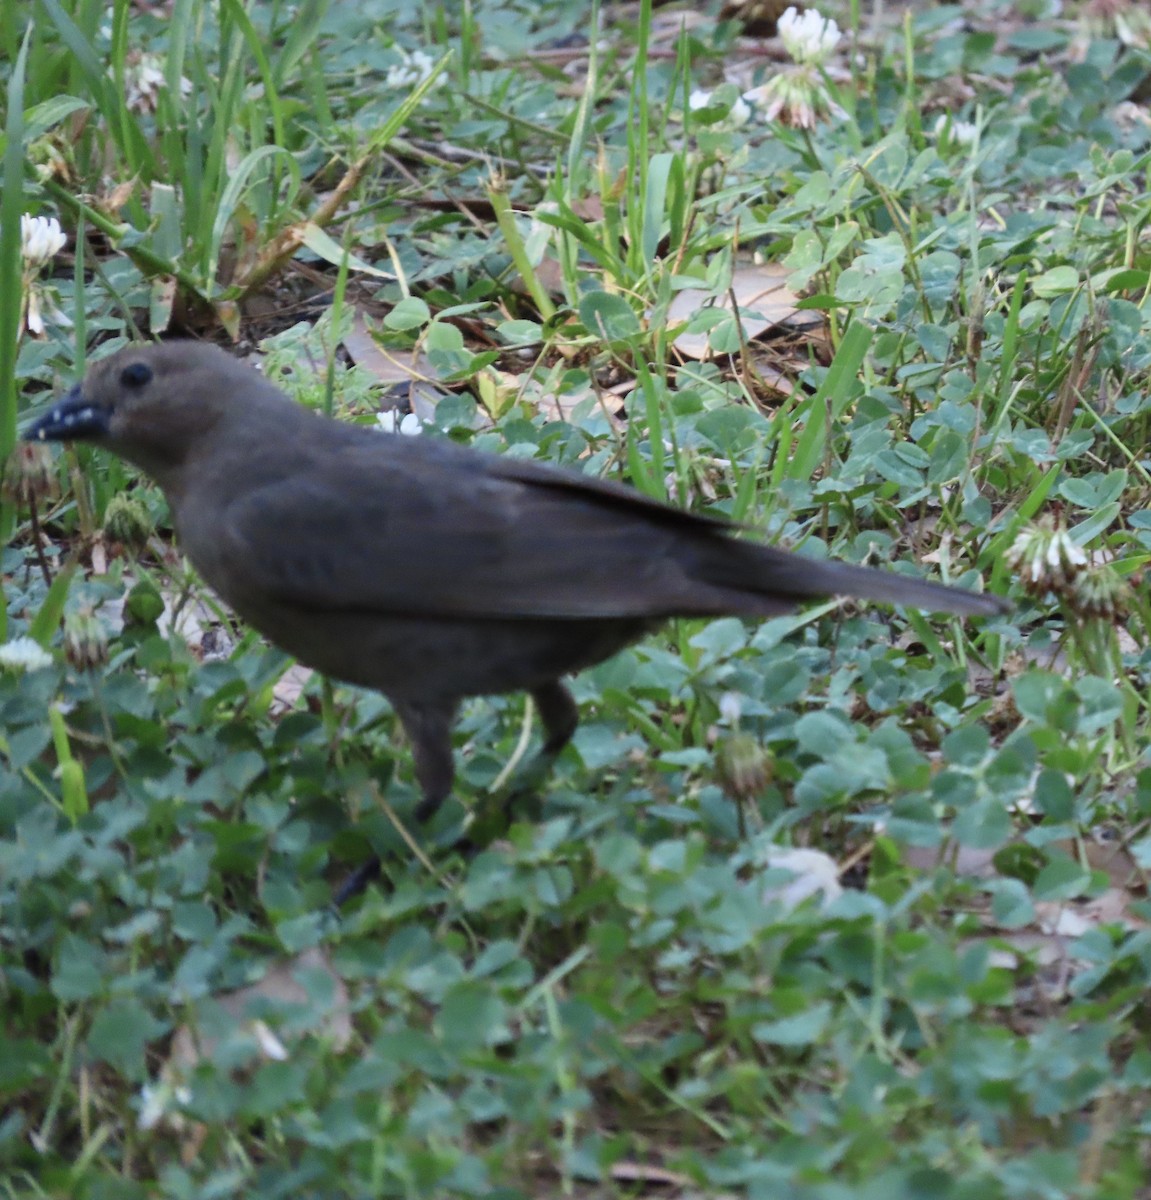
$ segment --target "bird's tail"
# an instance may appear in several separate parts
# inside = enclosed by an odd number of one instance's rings
[[[723,591],[730,610],[749,615],[766,615],[788,610],[798,601],[840,595],[938,612],[969,616],[989,616],[1008,611],[1011,606],[1001,598],[915,578],[889,570],[869,568],[837,561],[820,560],[744,541],[728,542],[726,554],[709,555],[698,578]]]

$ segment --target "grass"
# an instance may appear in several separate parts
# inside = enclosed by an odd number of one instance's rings
[[[759,536],[858,561],[907,562],[1016,600],[1009,617],[969,624],[829,604],[771,622],[682,622],[573,681],[583,724],[523,819],[468,862],[449,848],[468,812],[479,822],[534,737],[520,697],[475,700],[461,714],[457,794],[430,831],[409,828],[416,789],[392,713],[379,695],[295,677],[286,658],[232,624],[180,561],[158,492],[99,453],[64,451],[34,488],[5,469],[0,644],[29,636],[53,655],[42,670],[0,669],[0,1197],[485,1196],[1148,1197],[1151,1059],[1146,1048],[1150,614],[1141,578],[1150,557],[1148,123],[1138,102],[1151,62],[1085,3],[929,6],[898,19],[828,5],[850,34],[819,81],[842,111],[805,129],[734,112],[739,93],[780,73],[782,58],[715,18],[506,0],[451,7],[176,1],[170,15],[85,0],[11,0],[0,33],[4,141],[0,206],[0,447],[95,355],[140,334],[234,339],[305,403],[369,424],[383,402],[411,406],[434,435],[625,479],[648,493],[747,522]],[[68,251],[31,274],[20,259],[20,213],[59,217]],[[337,918],[329,896],[371,846],[385,852],[385,880]],[[758,290],[788,310],[783,324],[749,335]],[[1050,569],[1083,554],[1092,591]],[[24,327],[30,293],[46,318],[41,338]],[[684,335],[708,335],[714,354],[685,356]]]

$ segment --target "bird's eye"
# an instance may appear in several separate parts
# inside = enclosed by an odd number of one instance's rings
[[[153,373],[150,367],[144,362],[137,361],[129,364],[122,371],[120,379],[122,385],[128,388],[135,389],[142,387],[152,380]]]

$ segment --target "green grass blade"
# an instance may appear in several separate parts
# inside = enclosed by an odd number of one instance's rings
[[[42,604],[29,628],[29,635],[45,649],[49,647],[52,638],[62,621],[64,609],[72,579],[76,571],[76,563],[72,562],[61,569],[53,580]]]
[[[0,468],[15,445],[18,398],[16,376],[16,363],[21,332],[22,292],[21,218],[23,210],[24,139],[24,92],[26,65],[33,32],[31,24],[26,31],[8,84],[3,173],[3,191],[0,197]],[[15,526],[15,513],[6,503],[0,506],[0,543],[6,542]]]
[[[873,330],[857,320],[848,327],[833,360],[816,393],[809,403],[807,422],[797,442],[795,452],[786,467],[787,476],[794,479],[811,480],[822,463],[831,427],[841,418],[852,397],[854,384],[873,336]]]

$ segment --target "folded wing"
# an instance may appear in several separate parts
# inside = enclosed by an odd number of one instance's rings
[[[760,616],[787,611],[804,598],[842,594],[936,610],[975,614],[999,611],[998,600],[893,573],[811,559],[738,539],[726,523],[670,508],[620,485],[512,458],[461,454],[445,443],[395,445],[382,455],[373,434],[371,442],[346,445],[338,458],[326,457],[318,467],[241,493],[226,508],[222,536],[227,555],[243,563],[247,583],[269,598],[305,608],[446,617],[567,618],[737,614]]]

